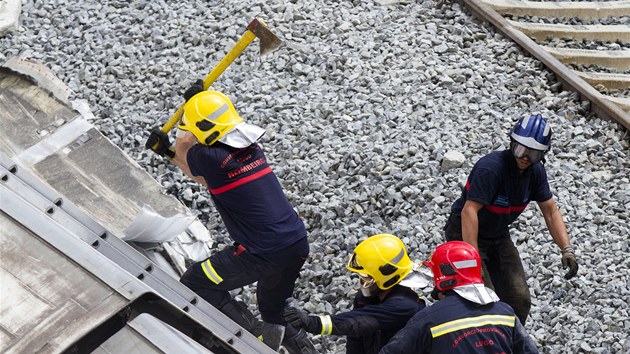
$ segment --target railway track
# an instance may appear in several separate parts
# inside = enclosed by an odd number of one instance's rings
[[[599,117],[616,120],[630,131],[630,1],[590,2],[586,1],[548,2],[512,0],[463,0],[465,4],[479,16],[492,24],[500,31],[511,38],[526,51],[544,63],[568,89],[579,92],[583,99],[590,102],[591,111]]]

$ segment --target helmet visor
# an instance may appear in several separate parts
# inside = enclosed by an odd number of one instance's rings
[[[353,253],[348,261],[347,266],[346,264],[347,268],[348,268],[352,270],[362,270],[363,268],[357,261],[356,257],[356,253]]]
[[[545,154],[545,151],[531,149],[519,143],[514,141],[511,148],[513,156],[518,159],[519,158],[528,157],[528,158],[532,164],[535,164],[542,160]]]

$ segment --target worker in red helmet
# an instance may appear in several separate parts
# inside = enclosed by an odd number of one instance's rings
[[[471,245],[462,241],[450,241],[438,246],[428,262],[423,263],[433,271],[434,283],[439,301],[417,313],[407,323],[381,350],[380,354],[397,353],[424,353],[428,354],[447,353],[538,353],[536,346],[509,305],[499,300],[494,291],[484,285],[481,275],[481,259],[477,250]]]

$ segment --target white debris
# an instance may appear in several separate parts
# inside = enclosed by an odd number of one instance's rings
[[[126,241],[143,242],[160,242],[171,241],[178,235],[186,230],[191,224],[195,220],[195,216],[178,214],[169,218],[159,215],[150,205],[144,205],[142,209],[128,227],[123,230],[124,236],[122,239]]]
[[[446,171],[450,170],[454,168],[461,167],[464,163],[466,159],[463,154],[457,151],[447,151],[444,155],[441,166],[441,171]]]
[[[21,11],[21,0],[2,0],[0,3],[0,37],[4,35],[17,29],[19,22],[19,18]]]

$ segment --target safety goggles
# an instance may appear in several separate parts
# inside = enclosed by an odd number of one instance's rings
[[[519,158],[528,157],[529,161],[533,164],[537,163],[543,159],[546,151],[536,150],[526,147],[517,142],[512,142],[511,150],[514,157],[518,159]]]
[[[364,268],[358,263],[358,262],[356,258],[356,253],[353,253],[350,257],[347,264],[347,267],[352,269],[355,270],[360,270]]]

